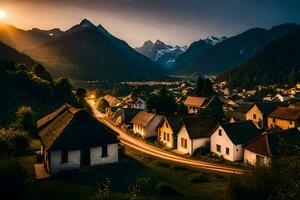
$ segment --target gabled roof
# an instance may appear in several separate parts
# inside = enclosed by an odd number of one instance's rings
[[[277,109],[272,112],[269,116],[270,117],[283,119],[290,120],[298,120],[300,117],[300,109],[298,108],[292,108],[282,107],[278,107]]]
[[[268,115],[275,110],[281,105],[281,103],[273,102],[257,102],[259,103],[255,103],[255,104],[260,111],[265,115]]]
[[[46,126],[50,123],[58,116],[67,109],[71,108],[71,107],[68,103],[64,104],[57,109],[51,113],[45,116],[37,121],[37,128],[40,129]]]
[[[131,123],[136,124],[142,125],[143,127],[147,127],[148,125],[156,116],[155,114],[146,112],[144,111],[140,111],[131,121]],[[160,116],[161,118],[163,117],[161,116]]]
[[[188,96],[184,103],[185,106],[192,106],[197,107],[201,108],[199,107],[204,107],[207,103],[207,102],[209,99],[205,97],[200,97]]]
[[[280,132],[272,133],[267,133],[257,138],[256,138],[245,145],[244,144],[244,149],[246,149],[252,152],[265,156],[272,157],[270,156],[275,156],[281,154],[285,147],[281,145],[286,144],[300,144],[300,131],[296,128],[292,128]]]
[[[164,117],[164,118],[161,122],[160,124],[164,124],[162,123],[166,120],[170,127],[173,131],[174,134],[177,134],[181,126],[182,122],[182,116],[178,115],[174,115],[172,116],[168,116]]]
[[[218,123],[213,117],[210,116],[206,117],[183,118],[182,121],[182,122],[186,129],[190,139],[196,139],[200,138],[209,137],[212,130],[216,127]]]
[[[125,124],[130,124],[131,120],[142,110],[140,109],[128,108],[124,108],[124,109],[117,111],[115,115],[114,114],[114,118],[120,117],[121,116],[123,121],[124,121]]]
[[[259,131],[252,121],[241,121],[243,122],[225,123],[219,125],[224,129],[224,130],[227,135],[230,139],[235,145],[244,144],[248,143],[248,142],[257,137],[261,135]]]
[[[44,147],[46,151],[51,150],[73,150],[98,146],[102,144],[110,144],[118,142],[117,137],[114,132],[113,132],[104,125],[97,120],[84,110],[75,108],[75,107],[68,105],[68,107],[61,112],[51,121],[39,131],[39,136]],[[58,112],[57,110],[49,115],[54,115]]]
[[[118,98],[117,98],[113,96],[109,95],[105,95],[104,98],[109,104],[111,107],[113,106],[117,106],[122,103],[121,102]]]
[[[234,109],[234,112],[246,114],[252,107],[254,104],[252,103],[245,103],[243,104],[242,104],[238,106]]]

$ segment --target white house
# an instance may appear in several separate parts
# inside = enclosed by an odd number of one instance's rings
[[[144,100],[142,98],[138,97],[134,103],[133,106],[133,108],[138,109],[140,109],[145,110],[146,108],[146,104]]]
[[[202,109],[206,108],[206,106],[210,100],[208,99],[210,98],[200,97],[188,96],[184,103],[184,104],[187,108],[189,114],[197,113]]]
[[[242,121],[244,122],[239,122],[219,124],[212,132],[210,138],[210,144],[211,152],[223,157],[225,159],[231,161],[236,161],[243,160],[244,151],[242,146],[260,135],[259,131],[253,123],[252,121]]]
[[[131,121],[131,122],[133,125],[133,132],[138,135],[145,139],[145,138],[157,136],[157,128],[163,118],[163,116],[152,114],[154,113],[149,113],[144,111],[140,111]]]
[[[192,155],[196,149],[206,145],[209,145],[210,139],[210,134],[217,124],[217,122],[214,118],[210,117],[195,117],[191,118],[183,118],[182,121],[182,125],[178,132],[177,137],[177,149],[180,153]]]
[[[48,115],[37,121],[38,131],[39,129],[39,135],[41,142],[41,150],[44,160],[44,166],[47,172],[51,175],[57,174],[58,172],[103,164],[118,162],[119,157],[118,154],[118,143],[117,136],[110,130],[84,110],[76,108],[67,104],[65,104]]]
[[[287,147],[293,148],[292,144],[300,144],[300,131],[296,128],[292,128],[280,132],[272,133],[265,133],[258,137],[252,140],[243,146],[244,150],[244,162],[248,164],[255,165],[268,165],[272,158],[285,153]],[[286,146],[283,145],[285,142]],[[291,153],[290,151],[289,154]]]

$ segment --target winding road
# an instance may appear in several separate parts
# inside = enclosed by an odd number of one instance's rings
[[[141,140],[136,138],[133,136],[125,132],[117,126],[113,124],[113,122],[105,115],[101,113],[96,109],[94,100],[87,100],[91,107],[93,111],[95,117],[101,122],[114,131],[119,134],[119,139],[122,144],[144,153],[164,160],[173,162],[182,165],[198,169],[210,170],[211,171],[232,174],[241,174],[245,173],[245,170],[233,167],[225,166],[221,164],[217,164],[203,161],[195,160],[182,157],[178,155],[175,155],[169,152],[159,148],[152,146]]]

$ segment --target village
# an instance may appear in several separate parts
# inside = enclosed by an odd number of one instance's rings
[[[123,145],[132,147],[137,150],[162,159],[175,161],[182,164],[187,160],[191,161],[190,167],[199,167],[199,160],[212,167],[201,167],[203,169],[228,173],[244,173],[241,167],[239,170],[236,166],[268,165],[272,159],[278,156],[295,154],[293,146],[299,144],[300,140],[299,122],[300,116],[300,107],[298,102],[300,91],[300,83],[293,88],[283,89],[276,86],[262,87],[250,90],[230,90],[226,82],[218,83],[211,79],[214,95],[209,97],[189,96],[191,90],[196,87],[196,83],[183,81],[172,84],[163,84],[163,87],[169,86],[168,91],[175,97],[176,103],[184,105],[186,113],[177,113],[169,115],[158,114],[147,110],[147,100],[149,93],[139,90],[138,95],[129,94],[123,97],[116,97],[108,94],[101,97],[102,105],[97,107],[97,95],[92,91],[86,95],[86,100],[92,108],[92,115],[84,110],[76,108],[68,104],[63,105],[52,113],[37,121],[37,125],[42,146],[40,152],[43,158],[43,164],[36,164],[36,173],[39,178],[51,176],[63,171],[105,164],[118,162],[121,156],[121,150]],[[253,102],[254,96],[264,90],[270,91],[274,91],[261,96],[261,101]],[[220,105],[224,114],[223,118],[216,116],[213,111]],[[232,167],[224,167],[224,161],[228,164],[232,163]],[[159,93],[159,89],[155,88],[151,93]],[[142,86],[140,84],[129,83],[134,86]],[[159,85],[152,82],[145,84]],[[220,170],[213,169],[220,166]]]

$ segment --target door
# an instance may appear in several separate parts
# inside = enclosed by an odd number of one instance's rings
[[[81,152],[81,167],[89,167],[90,165],[90,149],[88,148],[86,149],[82,149]]]

